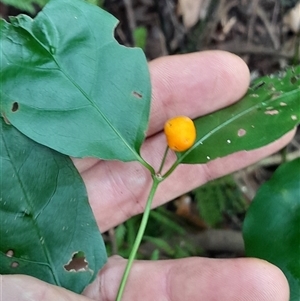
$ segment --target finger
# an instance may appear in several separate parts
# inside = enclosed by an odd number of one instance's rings
[[[152,180],[149,172],[138,163],[134,162],[130,164],[116,161],[110,162],[104,161],[97,166],[89,170],[82,174],[89,196],[89,200],[97,222],[102,232],[105,231],[117,225],[135,215],[143,212],[149,192]],[[291,140],[294,134],[294,130],[278,140],[264,147],[251,151],[243,151],[218,159],[212,161],[206,164],[184,165],[179,165],[171,175],[163,182],[159,186],[153,201],[153,207],[156,207],[211,180],[233,172],[254,163],[270,154],[279,150]],[[165,147],[165,138],[161,135],[155,135],[147,141],[143,153],[148,162],[157,168],[162,158]],[[175,160],[175,155],[170,153],[166,162],[167,167]]]
[[[93,301],[88,298],[81,295],[76,294],[67,290],[63,288],[52,285],[49,284],[32,277],[23,275],[6,275],[4,276],[0,276],[0,290],[1,288],[0,294],[1,300],[14,301],[52,301],[56,300],[63,301]]]
[[[289,301],[289,289],[287,281],[282,272],[276,267],[264,261],[255,259],[217,259],[189,258],[187,259],[160,261],[136,261],[133,266],[124,294],[122,301],[136,301],[141,300],[146,301],[159,300],[180,301],[184,300],[193,301],[203,300],[208,301],[218,300],[227,301]],[[114,301],[126,262],[125,260],[118,258],[110,258],[108,263],[99,275],[98,279],[87,288],[84,292],[85,295],[96,300],[103,301]]]
[[[152,61],[149,65],[152,87],[152,96],[149,135],[161,130],[166,120],[177,115],[185,115],[194,118],[214,111],[233,103],[245,94],[249,84],[249,71],[247,66],[242,59],[235,55],[228,52],[220,51],[204,51],[202,52],[164,57]]]
[[[156,207],[180,195],[190,191],[212,180],[226,175],[251,165],[275,152],[279,151],[282,147],[290,142],[296,132],[293,130],[282,137],[278,140],[270,144],[260,148],[249,151],[240,151],[227,156],[210,161],[205,164],[180,164],[175,170],[165,181],[161,183],[153,202],[153,206]],[[163,149],[160,149],[161,155],[151,156],[151,165],[158,166],[160,158],[162,157]],[[168,169],[175,160],[175,154],[173,153],[166,161],[166,169]],[[159,143],[152,143],[151,147],[158,144]],[[155,151],[155,150],[149,151],[152,155]],[[153,140],[157,138],[156,136]]]
[[[149,132],[153,133],[161,128],[164,114],[179,114],[182,109],[190,116],[205,114],[209,110],[214,110],[231,103],[237,99],[239,94],[243,94],[248,84],[248,71],[243,62],[235,56],[222,52],[205,52],[161,59],[154,62],[150,68],[154,83],[153,88],[153,106]],[[101,161],[82,174],[89,196],[89,200],[98,224],[101,230],[105,231],[114,226],[143,211],[151,183],[151,177],[148,171],[138,163],[125,163],[113,161]],[[181,166],[165,181],[161,184],[156,194],[153,204],[157,206],[162,204],[213,179],[234,171],[253,163],[280,149],[289,142],[293,134],[290,134],[264,148],[249,152],[240,152],[224,158],[212,161],[208,164]],[[155,169],[159,166],[166,144],[164,134],[160,132],[147,139],[142,149],[142,155]],[[211,78],[210,86],[214,87],[212,94],[205,92]],[[174,157],[169,156],[166,165],[174,161]],[[206,69],[211,70],[206,73],[207,78],[203,79],[203,73]],[[170,105],[173,98],[176,104],[173,109]],[[205,101],[206,97],[210,97],[208,105]],[[236,73],[242,82],[237,82]],[[157,109],[165,102],[162,110]],[[193,71],[193,76],[189,73],[190,67]],[[211,64],[211,68],[207,67],[207,62]],[[224,74],[219,79],[218,74]],[[191,88],[185,90],[186,85]],[[185,72],[179,72],[176,68],[180,70]],[[204,91],[201,95],[202,88]]]
[[[168,116],[182,114],[188,115],[192,118],[218,109],[235,101],[246,92],[249,81],[249,72],[244,62],[236,56],[226,52],[218,51],[212,51],[161,58],[150,63],[150,71],[153,88],[152,93],[153,97],[150,121],[149,135],[161,131],[163,124]],[[148,172],[137,163],[127,164],[116,162],[106,162],[89,159],[86,165],[79,162],[83,161],[75,161],[76,166],[82,171],[86,171],[82,175],[88,191],[89,199],[99,225],[103,231],[125,220],[134,214],[142,211],[143,207],[139,202],[144,202],[151,178]],[[143,154],[150,163],[161,158],[160,149],[156,142],[151,149],[151,155],[147,154],[148,144],[144,147]],[[160,144],[164,146],[166,141],[161,140]]]
[[[196,53],[159,58],[149,63],[149,69],[151,78],[152,94],[151,108],[148,135],[152,135],[157,132],[162,130],[164,122],[170,117],[178,115],[186,115],[194,118],[208,113],[228,105],[238,100],[246,91],[249,84],[249,71],[247,66],[237,55],[222,51],[205,51]],[[78,171],[82,172],[94,166],[98,161],[95,157],[82,160],[78,159],[73,159]]]

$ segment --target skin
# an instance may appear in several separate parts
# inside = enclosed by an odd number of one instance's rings
[[[211,259],[194,257],[185,259],[162,261],[135,261],[122,301],[150,301],[154,300],[163,301],[195,300],[216,301],[289,301],[289,290],[287,280],[278,268],[262,260],[248,258],[232,259]],[[153,89],[150,125],[147,133],[148,137],[142,148],[142,155],[153,167],[158,168],[166,145],[165,138],[162,132],[163,126],[167,119],[177,115],[185,115],[194,118],[227,106],[238,100],[246,91],[249,84],[249,71],[243,61],[235,55],[219,51],[209,51],[198,53],[161,58],[153,61],[149,64]],[[104,231],[121,223],[134,215],[142,212],[150,187],[150,173],[137,163],[107,162],[89,158],[89,159],[73,159],[85,182],[91,206],[100,229]],[[50,285],[28,276],[20,275],[13,275],[2,276],[0,285],[2,300],[19,301],[69,301],[114,301],[126,262],[124,259],[115,256],[110,258],[93,283],[84,291],[84,295],[77,295],[64,289]],[[275,142],[263,148],[248,152],[244,151],[201,165],[180,166],[158,189],[154,202],[155,207],[212,179],[245,167],[280,149],[292,139],[293,131]],[[175,157],[172,153],[165,164],[169,167]]]

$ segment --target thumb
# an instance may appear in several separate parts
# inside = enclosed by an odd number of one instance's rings
[[[44,282],[32,277],[24,275],[6,275],[4,276],[0,275],[0,299],[4,301],[51,301],[55,300],[64,301],[92,301],[89,298],[76,294],[63,288],[52,285]]]

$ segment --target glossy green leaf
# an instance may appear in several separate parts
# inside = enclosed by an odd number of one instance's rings
[[[247,213],[243,228],[243,233],[246,251],[247,256],[256,257],[267,260],[280,268],[285,274],[289,282],[291,295],[290,296],[290,301],[300,301],[300,184],[300,157],[298,159],[280,166],[269,181],[262,185],[252,203]]]
[[[16,130],[13,126],[5,124],[2,117],[1,122],[0,162],[1,170],[0,189],[1,193],[0,202],[0,274],[27,274],[56,285],[62,286],[79,293],[95,278],[99,270],[106,261],[106,253],[103,241],[87,199],[87,195],[83,181],[68,157],[34,142]],[[72,267],[71,262],[78,265]]]
[[[195,120],[197,135],[196,144],[184,153],[177,153],[178,163],[204,163],[216,158],[225,156],[232,153],[243,150],[249,150],[261,147],[276,140],[296,126],[300,121],[300,65],[295,68],[291,68],[277,77],[273,76],[264,77],[257,80],[242,99],[234,105]]]
[[[1,19],[0,26],[1,59],[0,63],[1,81],[1,112],[4,117],[24,134],[37,142],[74,157],[97,157],[105,159],[116,159],[124,161],[140,160],[139,151],[147,129],[150,104],[150,79],[146,60],[142,50],[135,48],[127,48],[118,44],[113,37],[113,29],[117,22],[115,18],[103,10],[82,0],[51,0],[34,20],[24,15],[11,19],[11,24]]]

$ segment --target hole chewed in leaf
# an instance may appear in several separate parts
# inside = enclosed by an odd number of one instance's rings
[[[271,110],[273,109],[265,111],[265,114],[268,115],[276,115],[280,112],[277,110]]]
[[[14,251],[13,250],[9,250],[6,252],[6,256],[9,257],[13,257],[14,255]]]
[[[265,85],[265,83],[266,82],[263,81],[259,82],[251,88],[254,90],[256,90],[261,87]]]
[[[18,102],[14,102],[12,105],[11,111],[14,112],[18,111],[19,107],[19,106]]]
[[[14,255],[14,251],[13,250],[9,250],[6,252],[6,256],[9,257],[13,257]]]
[[[144,96],[140,93],[136,91],[133,91],[132,94],[133,96],[139,99],[142,99],[143,97]]]
[[[17,268],[19,265],[19,263],[15,261],[11,263],[11,267],[13,268]]]
[[[88,263],[86,260],[84,252],[80,251],[77,252],[72,254],[72,257],[69,262],[65,265],[64,264],[64,269],[70,272],[74,272],[87,271],[88,269]]]
[[[244,129],[239,129],[237,135],[238,133],[238,137],[242,137],[246,134],[246,130]]]

